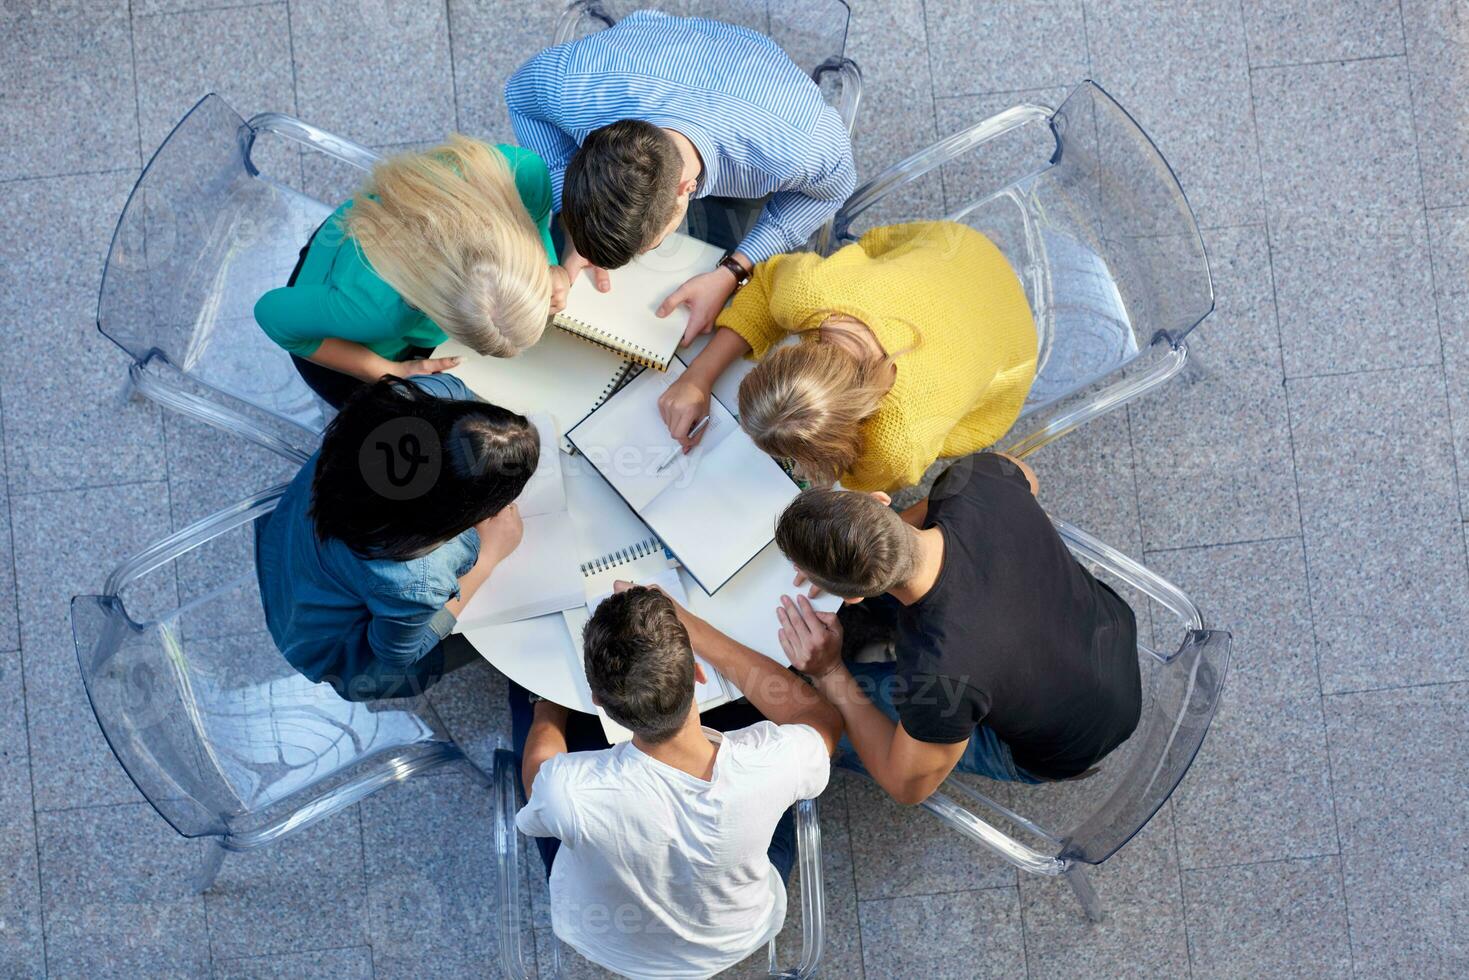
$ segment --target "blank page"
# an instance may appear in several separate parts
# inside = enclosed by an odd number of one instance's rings
[[[566,512],[523,518],[524,532],[520,545],[494,569],[463,610],[456,631],[464,632],[476,626],[516,621],[562,610],[584,602],[582,578],[577,559],[577,541],[574,528]]]

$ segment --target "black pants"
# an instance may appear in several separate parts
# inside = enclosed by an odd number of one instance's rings
[[[795,815],[793,806],[783,814],[774,831],[767,855],[784,882],[788,883],[796,855]],[[597,716],[571,711],[567,727],[568,752],[598,750],[610,747]],[[702,715],[702,723],[707,727],[723,732],[744,728],[763,720],[763,716],[746,700],[725,704]],[[512,716],[513,747],[517,760],[522,759],[533,717],[533,708],[528,692],[513,681],[509,681],[508,698]],[[548,878],[561,841],[553,837],[537,837],[536,841]]]
[[[335,409],[339,410],[351,395],[366,385],[363,381],[292,354],[292,361],[300,376],[315,393]],[[301,249],[296,263],[288,279],[287,287],[294,286],[298,277],[309,249],[321,227],[319,225]],[[393,359],[400,361],[413,360],[429,356],[433,350],[410,346]]]

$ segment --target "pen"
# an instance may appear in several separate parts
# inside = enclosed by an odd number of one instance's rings
[[[660,475],[678,457],[680,449],[676,446],[654,470],[655,475]],[[706,415],[689,431],[688,438],[692,439],[701,433],[710,422],[711,416]]]

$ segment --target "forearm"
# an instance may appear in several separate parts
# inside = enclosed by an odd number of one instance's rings
[[[308,359],[320,365],[367,382],[375,381],[385,374],[397,374],[399,367],[397,363],[382,357],[361,344],[336,338],[326,338]]]
[[[840,714],[848,737],[863,763],[875,780],[892,795],[898,781],[890,763],[891,749],[897,729],[897,724],[867,698],[848,669],[840,664],[826,674],[813,679],[816,688]]]
[[[487,581],[494,569],[503,558],[482,547],[474,564],[466,574],[459,578],[459,596],[446,602],[445,607],[457,618],[478,589]]]
[[[684,373],[684,379],[706,391],[711,391],[715,383],[731,365],[751,351],[751,346],[735,331],[726,327],[718,327],[709,343],[694,359]]]
[[[569,751],[565,734],[569,713],[565,707],[546,701],[536,703],[534,717],[523,751],[521,776],[525,793],[529,798],[537,774],[544,763],[555,756]]]
[[[826,739],[829,751],[834,750],[841,733],[841,715],[810,686],[776,662],[728,637],[701,619],[685,613],[682,619],[689,630],[692,647],[737,687],[765,718],[777,724],[808,724]]]

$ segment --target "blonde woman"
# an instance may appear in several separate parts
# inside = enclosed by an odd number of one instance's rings
[[[532,152],[508,145],[492,146],[455,134],[443,145],[427,152],[398,155],[379,164],[363,187],[326,219],[308,242],[286,286],[268,292],[255,304],[255,318],[270,339],[292,354],[300,375],[328,402],[338,408],[359,386],[388,374],[403,378],[452,368],[456,359],[427,356],[450,336],[483,355],[510,357],[536,342],[545,328],[554,290],[562,296],[567,285],[550,238],[551,186],[545,163]]]
[[[699,439],[688,434],[707,413],[714,382],[738,357],[749,355],[760,362],[739,386],[740,423],[758,445],[773,456],[793,459],[802,475],[820,486],[838,480],[848,489],[891,492],[918,483],[936,458],[966,455],[998,441],[1016,420],[1034,377],[1037,339],[1023,287],[999,249],[978,231],[952,222],[922,222],[876,228],[829,257],[806,253],[780,255],[758,265],[749,283],[718,318],[716,334],[659,402],[671,435],[688,451]],[[793,333],[802,343],[776,346]]]

